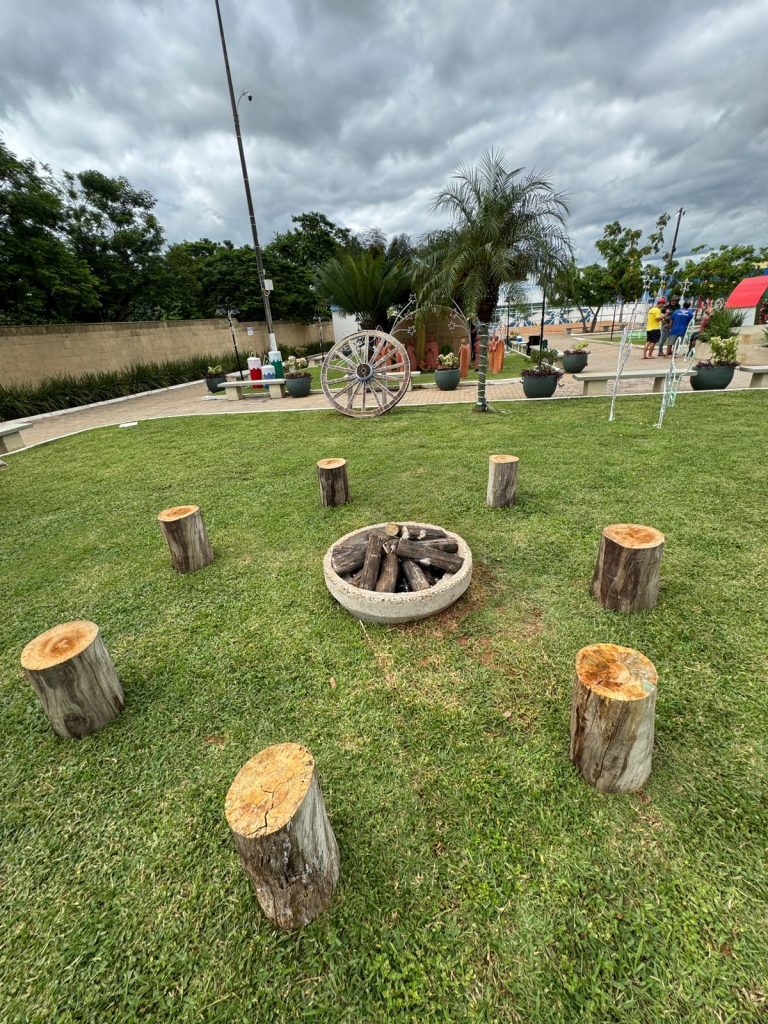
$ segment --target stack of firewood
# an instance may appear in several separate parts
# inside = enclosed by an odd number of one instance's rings
[[[334,571],[347,582],[360,589],[385,593],[400,593],[426,590],[440,581],[453,575],[462,567],[464,560],[458,553],[458,543],[439,528],[390,523],[383,527],[373,527],[346,540],[333,549],[331,563]]]

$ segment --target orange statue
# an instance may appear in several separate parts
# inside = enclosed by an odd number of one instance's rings
[[[503,369],[504,357],[504,344],[501,338],[495,334],[489,345],[488,364],[489,372],[495,374],[501,373]]]
[[[439,349],[437,342],[433,339],[430,339],[427,343],[425,353],[425,366],[427,371],[434,371],[439,365],[438,361]]]
[[[471,346],[469,340],[462,342],[459,349],[459,355],[460,377],[462,380],[467,377],[471,360]]]

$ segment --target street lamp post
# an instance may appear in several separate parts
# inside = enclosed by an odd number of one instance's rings
[[[274,332],[268,289],[265,284],[266,279],[263,265],[262,252],[259,241],[240,127],[238,112],[238,104],[244,93],[236,101],[233,86],[224,32],[219,0],[215,0],[215,4],[230,98],[234,125],[242,173],[251,230],[256,258],[260,288],[262,296],[269,339],[270,354],[277,353],[277,344]]]
[[[239,310],[228,305],[225,307],[220,307],[216,309],[216,316],[226,316],[228,320],[236,361],[237,368],[241,382],[244,378],[240,360],[239,352],[237,344],[235,327],[232,317],[239,315]]]

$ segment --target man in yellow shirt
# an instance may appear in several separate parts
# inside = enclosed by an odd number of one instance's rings
[[[657,303],[648,310],[646,325],[646,343],[644,348],[643,359],[649,358],[653,358],[654,351],[660,340],[661,332],[661,325],[663,314],[663,308],[666,303],[666,299],[660,298]]]

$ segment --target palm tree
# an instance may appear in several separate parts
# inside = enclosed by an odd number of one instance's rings
[[[389,323],[388,308],[405,300],[410,293],[410,276],[404,264],[399,260],[365,251],[358,254],[344,254],[327,262],[317,273],[315,283],[318,293],[346,313],[358,317],[363,329],[386,328]]]
[[[485,152],[477,167],[460,166],[455,173],[454,181],[434,196],[432,211],[449,213],[452,223],[448,228],[426,235],[426,249],[414,259],[416,291],[420,306],[427,307],[446,303],[456,296],[468,318],[478,323],[479,355],[477,409],[487,412],[486,387],[488,330],[501,287],[521,282],[530,277],[538,279],[549,277],[571,259],[571,246],[563,227],[568,208],[563,195],[554,191],[548,178],[534,172],[521,177],[521,169],[509,169],[502,151]]]

